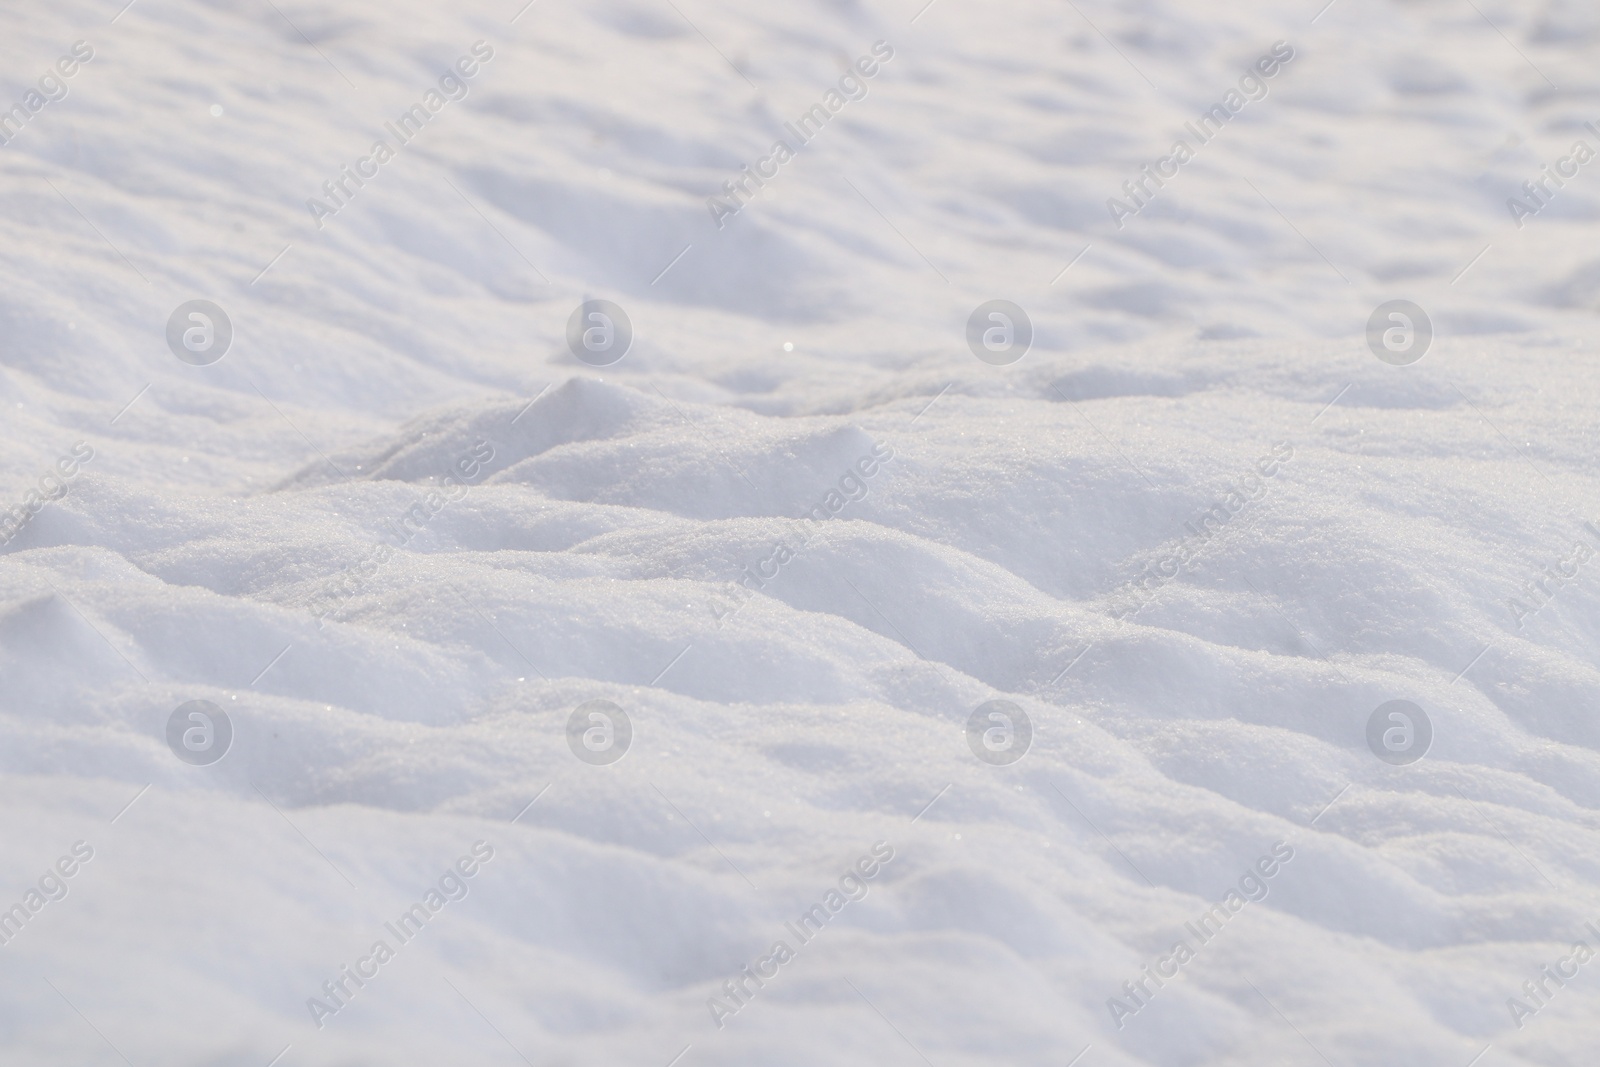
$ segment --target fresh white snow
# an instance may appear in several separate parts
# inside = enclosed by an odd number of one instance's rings
[[[1600,401],[1600,8],[1579,0],[1310,0],[1306,3],[612,0],[62,2],[0,14],[0,228],[0,1058],[13,1065],[872,1065],[1581,1067],[1600,1046],[1600,472],[1594,462]]]

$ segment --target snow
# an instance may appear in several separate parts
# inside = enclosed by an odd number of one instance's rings
[[[1600,176],[1573,144],[1600,147],[1600,14],[1582,2],[1084,3],[648,0],[445,5],[66,1],[3,15],[0,105],[23,107],[0,151],[0,406],[7,414],[0,501],[0,1040],[7,1064],[720,1064],[1568,1066],[1591,1063],[1600,997],[1600,729],[1597,439]],[[1268,54],[1293,56],[1119,225],[1108,207]],[[632,342],[609,366],[569,350],[569,318],[598,300],[624,309]],[[1421,708],[1432,734],[1422,757],[1391,763],[1369,746],[1369,718],[1395,700]],[[1032,342],[1020,359],[979,358],[968,318],[1001,299],[1025,310]],[[1369,347],[1369,318],[1395,299],[1419,305],[1433,332],[1420,360]],[[203,700],[232,731],[222,759],[189,763],[173,750]],[[231,343],[182,350],[192,300],[222,308]],[[772,144],[833,90],[850,99],[781,162]],[[763,159],[777,171],[736,213],[706,203]],[[1193,954],[1158,988],[1149,977],[1182,939]],[[419,902],[430,917],[413,939],[387,929]],[[404,139],[387,129],[415,104],[430,117]],[[1209,938],[1188,931],[1218,903],[1229,916]],[[790,932],[818,904],[827,923]]]

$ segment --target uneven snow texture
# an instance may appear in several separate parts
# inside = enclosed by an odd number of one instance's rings
[[[1596,552],[1600,161],[1578,168],[1520,228],[1505,203],[1600,125],[1600,15],[1590,0],[1313,1],[663,0],[331,0],[12,3],[0,18],[0,103],[18,101],[80,39],[94,54],[0,151],[0,508],[19,504],[80,441],[94,452],[0,555],[0,909],[63,885],[0,949],[0,1057],[7,1065],[615,1065],[1462,1065],[1593,1065],[1600,1040],[1600,965],[1572,955],[1600,947],[1600,596]],[[894,55],[743,211],[716,224],[706,204],[882,40]],[[1282,40],[1295,58],[1120,229],[1105,205]],[[494,57],[320,229],[305,205],[480,40]],[[566,319],[586,297],[624,305],[636,337],[621,363],[595,370],[567,351]],[[990,367],[967,351],[967,315],[995,297],[1026,307],[1037,336],[1022,362]],[[1367,350],[1368,314],[1400,297],[1423,305],[1438,333],[1421,363],[1390,367]],[[237,333],[220,363],[191,367],[167,350],[167,316],[195,297],[219,302]],[[224,706],[236,733],[222,762],[191,767],[167,747],[167,717],[191,699]],[[1393,698],[1425,708],[1435,735],[1423,760],[1392,767],[1367,748],[1367,716]],[[992,698],[1022,706],[1035,732],[1020,762],[989,766],[967,746],[967,716]],[[574,758],[567,716],[594,698],[627,710],[633,747],[608,767]],[[880,841],[894,857],[804,946],[788,929]],[[481,841],[494,853],[407,945],[386,930]],[[1279,844],[1293,853],[1204,945],[1188,928]],[[782,939],[798,953],[719,1026],[707,1002]],[[395,952],[335,1014],[315,1020],[307,1002],[383,938]],[[1124,990],[1183,938],[1196,954],[1146,1001]],[[1274,454],[1250,499],[1199,540],[1188,530]],[[821,525],[796,524],[840,487],[856,497]],[[428,515],[401,549],[374,550],[408,513]],[[44,875],[79,842],[94,855],[63,881]],[[438,492],[467,455],[471,488]]]

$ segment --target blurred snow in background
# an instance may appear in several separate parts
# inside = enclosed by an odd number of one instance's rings
[[[784,1064],[957,1065],[1590,1065],[1600,1034],[1600,934],[1600,710],[1597,444],[1600,170],[1574,144],[1600,150],[1600,14],[1579,0],[1269,3],[619,0],[440,4],[69,0],[1,15],[0,148],[0,534],[0,910],[0,1002],[4,1062],[22,1065]],[[968,318],[995,299],[1024,309],[1032,339],[1020,361],[975,359]],[[1368,318],[1394,299],[1418,304],[1433,334],[1419,362],[1376,358]],[[632,337],[621,360],[575,358],[568,326],[587,301],[616,304]]]

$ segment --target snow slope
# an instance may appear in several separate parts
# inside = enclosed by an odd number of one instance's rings
[[[0,508],[23,507],[0,559],[0,1032],[7,1064],[603,1064],[1556,1065],[1592,1063],[1600,998],[1600,669],[1600,479],[1596,472],[1600,164],[1574,161],[1574,141],[1600,148],[1600,14],[1575,0],[1242,5],[811,1],[765,7],[712,0],[340,5],[74,1],[0,15],[0,96],[28,112],[0,153]],[[734,215],[706,205],[839,86],[855,95]],[[589,298],[621,304],[634,334],[622,361],[597,369],[568,351],[568,317]],[[994,367],[967,349],[968,315],[992,298],[1025,307],[1035,338],[1021,361]],[[1436,334],[1420,362],[1392,367],[1368,350],[1368,316],[1394,298],[1421,304]],[[192,366],[168,350],[168,317],[194,298],[220,304],[235,333],[220,361]],[[1432,723],[1426,756],[1392,765],[1368,746],[1369,717],[1388,700],[1411,700]],[[223,708],[233,735],[220,762],[186,763],[168,721],[190,700]],[[968,719],[993,699],[1021,708],[1033,736],[1014,763],[980,759]],[[586,761],[573,710],[599,699],[624,709],[632,737],[615,763]],[[1282,41],[1293,55],[1205,144],[1186,131]],[[1194,155],[1118,225],[1106,205],[1187,135]],[[336,199],[325,192],[383,138],[394,153]],[[440,105],[407,144],[387,128],[433,90]]]

